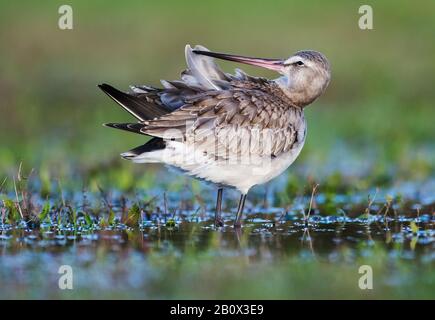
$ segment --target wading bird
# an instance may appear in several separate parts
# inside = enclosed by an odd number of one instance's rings
[[[222,226],[221,207],[223,187],[237,188],[241,193],[234,227],[240,227],[246,195],[252,186],[265,183],[279,175],[293,163],[303,147],[306,135],[306,124],[303,110],[326,90],[331,76],[329,62],[323,54],[309,50],[299,51],[285,59],[263,59],[211,52],[203,46],[196,46],[193,50],[188,44],[185,49],[187,68],[181,75],[181,81],[161,81],[163,89],[144,85],[132,86],[130,92],[122,92],[107,84],[98,85],[106,94],[137,119],[137,123],[107,123],[106,126],[153,137],[147,143],[121,154],[123,158],[138,163],[163,163],[177,168],[194,177],[214,183],[218,186],[215,220],[215,226]],[[250,76],[237,69],[234,75],[222,72],[212,58],[222,59],[266,68],[278,72],[281,76],[273,80]]]

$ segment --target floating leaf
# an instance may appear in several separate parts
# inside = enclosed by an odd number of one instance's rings
[[[45,221],[49,214],[50,210],[50,206],[48,200],[44,205],[40,214],[39,215],[39,220],[42,221],[40,222]]]
[[[91,225],[93,224],[92,219],[88,213],[85,213],[84,217],[87,225],[89,226],[93,226]]]
[[[140,208],[137,203],[134,203],[128,212],[128,217],[126,222],[126,225],[131,227],[138,226],[141,214],[141,212]]]
[[[418,233],[419,229],[416,223],[414,222],[416,221],[411,221],[410,226],[410,228],[413,234],[417,234]]]
[[[170,228],[174,228],[176,225],[175,220],[171,218],[172,219],[168,219],[166,223],[166,227]]]
[[[115,218],[115,214],[113,210],[110,210],[109,213],[108,221],[109,225],[112,225],[114,222]]]
[[[4,205],[8,212],[8,214],[7,218],[8,222],[13,223],[19,221],[21,218],[14,201],[13,201],[9,199],[4,199],[3,201]]]
[[[77,225],[77,215],[76,210],[75,210],[72,208],[70,209],[71,211],[73,223],[76,228]]]
[[[106,227],[108,226],[108,222],[103,218],[102,217],[99,223],[100,226],[102,227]]]

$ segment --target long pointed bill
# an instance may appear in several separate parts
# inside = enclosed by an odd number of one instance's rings
[[[254,58],[228,54],[218,53],[207,51],[197,50],[193,50],[194,53],[221,59],[252,65],[261,67],[276,71],[282,71],[284,67],[283,60],[279,59],[270,59]]]

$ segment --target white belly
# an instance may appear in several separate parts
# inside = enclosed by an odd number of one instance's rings
[[[258,156],[247,159],[227,160],[216,160],[189,146],[180,142],[174,141],[167,141],[166,149],[145,153],[131,160],[138,163],[157,162],[161,162],[180,169],[192,176],[212,182],[221,185],[235,187],[241,192],[245,194],[255,185],[262,184],[267,182],[281,174],[292,164],[299,154],[305,141],[304,136],[299,143],[293,147],[290,151],[273,158],[266,156],[262,157]]]
[[[198,167],[193,174],[198,177],[224,185],[235,187],[241,192],[245,194],[255,185],[263,184],[278,176],[282,173],[292,164],[299,154],[302,148],[302,147],[294,149],[275,158],[262,159],[258,162],[245,165],[243,164],[224,164],[218,163],[205,167]]]

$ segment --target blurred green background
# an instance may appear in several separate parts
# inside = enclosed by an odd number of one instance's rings
[[[363,167],[379,176],[388,174],[398,179],[424,180],[434,174],[435,62],[435,1],[401,1],[363,2],[372,5],[374,12],[374,30],[359,30],[358,25],[360,1],[217,1],[213,2],[183,1],[75,1],[15,2],[1,0],[0,8],[0,172],[5,174],[16,169],[21,160],[26,168],[41,169],[59,176],[67,176],[79,171],[86,175],[97,168],[105,168],[113,165],[138,171],[132,164],[119,160],[119,153],[144,142],[143,137],[102,127],[103,122],[133,120],[95,86],[103,81],[122,89],[128,89],[128,84],[146,84],[159,85],[159,79],[176,79],[185,66],[184,44],[201,44],[216,51],[264,57],[285,57],[300,49],[313,49],[323,52],[331,61],[333,73],[332,81],[325,95],[306,110],[309,132],[305,148],[293,167],[297,170],[310,161],[310,174],[320,174],[325,163],[345,162],[353,156],[353,165],[364,175]],[[58,29],[58,7],[67,3],[73,7],[74,30]],[[257,68],[242,66],[249,74],[275,78],[274,73]],[[232,71],[236,65],[222,61],[221,66],[227,71]]]

